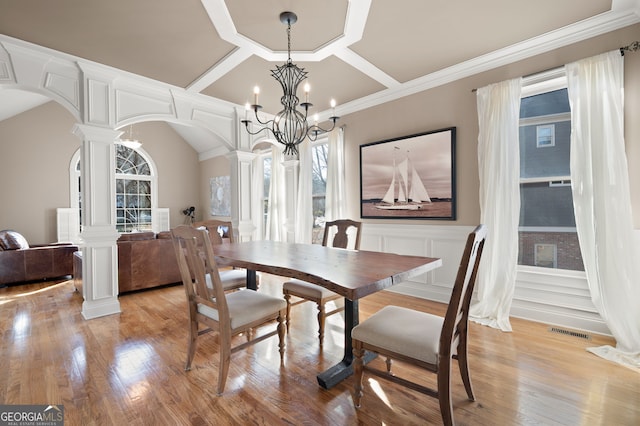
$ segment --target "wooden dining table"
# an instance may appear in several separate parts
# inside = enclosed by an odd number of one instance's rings
[[[439,267],[442,263],[441,259],[436,258],[359,250],[349,250],[326,247],[318,244],[302,244],[262,240],[219,245],[215,247],[216,260],[222,266],[234,266],[247,269],[247,287],[256,290],[256,271],[287,277],[300,279],[326,288],[345,297],[345,339],[343,360],[317,376],[319,385],[326,389],[331,388],[353,373],[353,361],[351,331],[359,322],[358,300],[364,297]],[[364,358],[366,362],[375,357],[372,355]]]

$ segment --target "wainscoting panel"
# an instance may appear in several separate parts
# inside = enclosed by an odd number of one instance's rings
[[[473,226],[454,226],[387,224],[364,223],[362,230],[361,249],[442,258],[443,266],[432,271],[391,287],[391,291],[445,303],[448,302],[468,233],[473,230]],[[588,287],[584,273],[580,272],[528,267],[519,267],[511,310],[511,316],[574,329],[609,335],[610,331],[592,304]]]
[[[460,259],[468,233],[472,231],[474,227],[462,226],[402,225],[375,224],[365,223],[362,230],[361,249],[366,250],[387,252],[410,255],[434,257],[442,258],[443,266],[432,271],[396,285],[389,289],[392,291],[441,302],[448,302]]]

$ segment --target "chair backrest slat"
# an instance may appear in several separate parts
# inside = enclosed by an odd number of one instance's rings
[[[206,230],[197,229],[191,226],[183,225],[175,228],[171,231],[174,244],[174,248],[177,258],[183,283],[187,293],[187,297],[191,304],[202,303],[218,311],[219,321],[224,328],[230,320],[224,290],[221,282],[210,239],[209,234]],[[212,290],[207,285],[207,275],[212,283]]]
[[[445,317],[440,337],[440,358],[443,359],[452,356],[459,341],[458,336],[466,331],[468,323],[468,316],[470,303],[483,248],[485,242],[487,231],[485,225],[480,225],[468,236],[458,271]]]
[[[349,245],[349,237],[348,233],[350,227],[355,229],[355,236],[354,249],[359,251],[360,243],[360,238],[361,222],[345,219],[339,219],[341,220],[330,221],[325,223],[325,228],[322,245],[337,248],[347,248]],[[329,242],[329,237],[333,232],[333,238],[331,242]],[[332,228],[335,228],[335,234],[334,232]]]

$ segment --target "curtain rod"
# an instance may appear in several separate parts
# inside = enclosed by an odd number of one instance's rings
[[[619,49],[621,56],[625,56],[625,51],[632,52],[634,52],[640,50],[640,41],[635,41],[630,44],[626,46],[620,47]],[[523,77],[524,78],[530,77],[560,68],[561,67],[556,67],[547,70],[534,73]],[[475,88],[470,91],[473,92],[477,92],[478,88]]]
[[[634,41],[634,42],[626,46],[620,48],[620,53],[623,57],[625,55],[625,51],[633,52],[636,51],[640,50],[640,41]]]

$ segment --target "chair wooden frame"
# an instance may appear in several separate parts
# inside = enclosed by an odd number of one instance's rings
[[[321,346],[323,345],[325,324],[326,317],[335,314],[344,310],[344,306],[340,306],[330,312],[326,312],[325,304],[329,302],[343,297],[335,293],[324,290],[319,286],[296,279],[292,279],[283,283],[283,291],[284,297],[287,302],[286,322],[287,332],[289,329],[291,307],[307,301],[311,301],[317,304],[318,312],[317,316],[319,329],[318,328],[319,341]],[[361,230],[361,222],[345,219],[326,222],[323,238],[322,245],[338,248],[347,248],[349,244],[349,237],[347,232],[353,227],[356,231],[354,249],[358,250],[360,246]],[[334,227],[336,231],[330,243],[329,240],[330,233]],[[302,300],[291,302],[291,296],[294,296]],[[314,296],[309,293],[317,294]],[[313,289],[310,293],[309,289]]]
[[[365,370],[373,374],[438,399],[444,425],[453,425],[454,421],[451,394],[451,359],[457,359],[463,383],[469,400],[474,401],[475,397],[472,386],[469,371],[467,349],[468,311],[486,235],[485,225],[479,225],[468,237],[446,313],[443,319],[430,314],[416,313],[420,315],[428,315],[433,318],[440,318],[442,326],[439,336],[438,351],[435,363],[430,363],[389,348],[371,344],[355,337],[360,334],[369,338],[376,332],[376,326],[371,326],[367,329],[367,322],[382,312],[385,308],[355,327],[352,332],[353,353],[355,358],[354,367],[355,372],[354,376],[355,384],[354,401],[356,408],[360,407],[363,394],[363,374]],[[432,389],[392,374],[391,369],[391,359],[402,361],[425,369],[437,375],[437,390]],[[387,357],[387,372],[364,364],[365,351],[371,351]],[[399,307],[411,315],[411,310]],[[387,318],[384,314],[376,320]],[[358,327],[363,327],[359,334]]]
[[[196,228],[204,227],[208,230],[210,242],[213,246],[225,243],[223,238],[218,232],[219,227],[227,227],[227,233],[228,243],[234,243],[235,241],[233,226],[231,221],[228,221],[213,219],[195,222],[191,225]],[[246,270],[233,267],[234,268],[219,270],[220,277],[224,287],[225,291],[235,290],[246,287]],[[256,285],[259,286],[259,276],[256,276]]]
[[[184,224],[171,230],[176,255],[188,303],[189,319],[189,340],[185,370],[190,370],[195,353],[198,336],[211,331],[219,333],[220,356],[217,394],[223,393],[228,373],[231,354],[277,334],[279,338],[279,351],[282,362],[284,355],[285,342],[284,344],[285,331],[284,320],[286,309],[284,300],[250,290],[246,290],[230,293],[225,292],[219,277],[212,246],[207,232]],[[275,320],[277,323],[276,329],[251,340],[251,329]],[[232,337],[241,333],[247,333],[247,341],[234,347],[231,346]],[[207,285],[206,274],[210,274],[213,285],[211,290]],[[257,311],[251,312],[251,308],[243,310],[243,306],[257,307]],[[199,330],[199,324],[205,325],[207,329]]]

